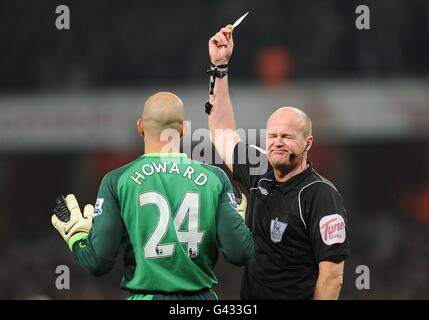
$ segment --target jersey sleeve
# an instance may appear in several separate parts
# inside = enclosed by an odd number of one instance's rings
[[[234,148],[233,167],[233,179],[239,182],[248,189],[252,187],[257,179],[258,176],[265,174],[268,170],[268,160],[265,151],[258,147],[251,145],[247,145],[239,141]]]
[[[223,188],[219,200],[216,215],[216,223],[217,237],[220,250],[227,261],[235,265],[243,265],[249,259],[253,252],[253,241],[251,233],[243,219],[238,212],[238,208],[230,181],[224,173]]]
[[[114,264],[121,242],[123,227],[119,204],[114,181],[108,173],[103,179],[99,189],[94,213],[93,224],[87,239],[82,239],[75,242],[72,246],[73,255],[76,261],[85,269],[95,275],[101,275],[110,271]]]
[[[342,261],[349,257],[350,253],[350,249],[347,213],[344,207],[340,194],[332,185],[325,183],[315,183],[309,190],[306,207],[307,207],[307,217],[309,236],[313,250],[315,260],[318,263],[322,261]]]

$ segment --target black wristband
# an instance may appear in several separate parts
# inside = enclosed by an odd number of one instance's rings
[[[216,78],[222,78],[228,75],[228,65],[219,65],[217,66],[211,65],[210,69],[207,70],[206,73]],[[221,68],[225,70],[218,70],[218,68]]]
[[[208,100],[205,104],[205,111],[208,115],[210,114],[213,107],[213,106]]]
[[[211,62],[211,67],[214,68],[228,68],[228,64],[220,65],[215,65],[212,63]]]
[[[211,62],[210,68],[205,72],[210,75],[209,88],[209,99],[214,93],[215,79],[217,78],[221,78],[225,77],[228,73],[228,66],[227,64],[221,65],[217,65],[217,66],[212,63]],[[211,101],[207,101],[205,105],[205,112],[209,115],[211,111],[213,106],[210,102]],[[223,70],[218,70],[218,68],[225,69]]]

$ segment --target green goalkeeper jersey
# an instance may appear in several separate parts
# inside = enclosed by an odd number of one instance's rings
[[[237,206],[229,179],[221,169],[189,159],[185,154],[174,154],[147,154],[124,166],[108,173],[102,181],[95,206],[93,225],[87,238],[76,237],[71,244],[74,257],[81,266],[95,275],[105,274],[112,269],[121,243],[124,249],[124,274],[121,287],[129,291],[178,293],[188,293],[212,287],[218,282],[213,272],[218,256],[218,246],[228,262],[242,266],[252,253],[253,245],[251,234],[237,210]]]

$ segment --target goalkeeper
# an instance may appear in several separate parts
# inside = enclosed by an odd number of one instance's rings
[[[65,223],[53,214],[52,223],[66,241],[76,261],[85,269],[95,275],[103,275],[111,270],[121,244],[124,249],[124,271],[121,287],[130,293],[128,299],[218,299],[212,289],[218,282],[213,270],[217,260],[219,248],[226,260],[235,265],[243,265],[253,252],[253,243],[251,234],[239,213],[231,184],[223,171],[216,167],[193,161],[180,152],[180,139],[184,134],[184,105],[178,97],[171,93],[161,92],[152,96],[146,101],[142,118],[137,120],[137,132],[144,138],[145,154],[128,164],[110,172],[103,178],[95,206],[86,205],[82,214],[76,198],[72,195],[66,196],[65,201],[71,217]]]

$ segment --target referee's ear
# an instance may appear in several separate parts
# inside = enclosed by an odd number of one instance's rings
[[[311,149],[313,142],[313,136],[308,136],[306,139],[306,146],[305,151],[309,151]]]
[[[142,119],[139,118],[137,121],[136,125],[137,127],[137,131],[140,136],[144,137],[144,127]]]

